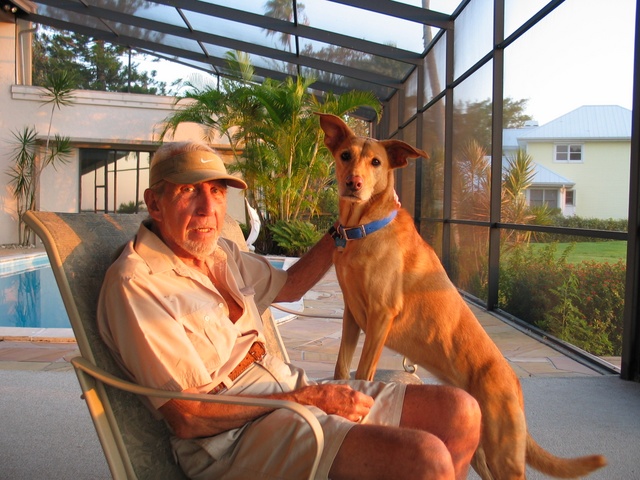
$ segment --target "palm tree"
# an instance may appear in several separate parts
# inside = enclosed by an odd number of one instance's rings
[[[501,211],[502,221],[509,223],[547,225],[551,223],[552,211],[548,206],[533,207],[527,204],[525,191],[531,187],[535,174],[533,158],[523,150],[519,149],[515,154],[507,158],[507,164],[503,174],[501,199],[502,203]],[[506,232],[501,241],[512,244],[527,243],[531,240],[533,232],[512,230]]]
[[[38,210],[37,197],[39,191],[39,181],[43,170],[50,165],[55,168],[61,163],[67,163],[72,149],[69,138],[56,134],[51,139],[51,132],[55,110],[73,104],[72,95],[73,75],[66,71],[53,73],[47,76],[47,84],[44,95],[43,105],[52,105],[44,151],[40,153],[37,144],[37,138],[38,134],[35,127],[24,127],[22,131],[12,132],[14,138],[13,153],[14,165],[6,172],[11,178],[9,184],[16,202],[19,222],[18,241],[20,245],[28,245],[32,243],[33,235],[29,228],[22,220],[23,214],[28,210]]]
[[[487,155],[486,149],[475,139],[471,139],[462,146],[455,160],[454,179],[455,191],[457,192],[453,207],[457,218],[480,220],[486,220],[488,217],[490,197],[490,159]]]
[[[507,167],[504,171],[503,178],[502,203],[502,219],[507,222],[525,224],[530,220],[529,209],[526,201],[525,192],[531,185],[535,174],[532,159],[532,157],[519,148],[514,155],[507,158]]]
[[[265,10],[264,15],[270,17],[276,18],[290,22],[294,24],[309,24],[304,11],[305,6],[300,2],[293,2],[290,0],[267,0],[265,4]],[[283,32],[279,34],[279,40],[282,46],[288,51],[292,51],[291,35]],[[278,33],[272,30],[266,30],[267,36],[274,36]]]
[[[248,62],[248,57],[238,53],[228,53],[229,70],[235,74],[235,78],[222,80],[219,87],[192,88],[184,97],[192,100],[167,118],[163,136],[176,129],[179,124],[186,121],[200,123],[228,138],[237,160],[229,169],[241,172],[249,187],[248,194],[251,201],[258,206],[258,210],[265,224],[273,224],[280,220],[289,221],[317,214],[318,193],[332,186],[332,159],[323,145],[321,132],[315,112],[345,115],[365,106],[371,108],[380,116],[381,106],[372,93],[355,91],[338,96],[328,94],[322,102],[309,91],[315,80],[301,77],[291,78],[281,81],[266,79],[261,83],[252,82],[253,69]]]

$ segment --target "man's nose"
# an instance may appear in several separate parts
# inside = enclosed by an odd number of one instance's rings
[[[222,203],[218,197],[220,196],[207,191],[203,191],[198,197],[197,212],[204,215],[210,215],[214,213],[221,207]]]

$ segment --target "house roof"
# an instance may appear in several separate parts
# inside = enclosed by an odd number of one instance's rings
[[[617,105],[590,105],[580,107],[556,119],[538,127],[527,129],[520,129],[520,133],[517,138],[521,141],[525,141],[572,140],[631,140],[632,111]]]
[[[533,170],[532,187],[557,187],[555,188],[564,187],[574,187],[575,182],[560,175],[542,165],[532,162]],[[505,156],[503,159],[503,172],[508,169],[509,161],[509,157]]]
[[[502,144],[503,150],[517,150],[519,145],[518,144],[518,139],[523,131],[523,128],[512,128],[508,129],[503,129],[503,139],[502,137],[503,145]]]
[[[540,128],[536,125],[534,126],[527,126],[519,128],[515,128],[503,129],[503,150],[508,151],[512,150],[516,150],[521,147],[521,142],[518,140],[523,136],[523,132],[525,133],[534,128]]]
[[[547,186],[562,187],[560,186],[571,187],[576,183],[564,177],[541,165],[534,162],[534,173],[532,182],[532,186],[540,187],[541,186]]]

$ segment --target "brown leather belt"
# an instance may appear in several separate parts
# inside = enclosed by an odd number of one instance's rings
[[[261,342],[254,342],[246,355],[232,371],[228,376],[232,381],[236,379],[250,367],[254,363],[262,360],[266,354],[266,350],[264,344]],[[226,388],[223,382],[221,382],[208,393],[213,394],[217,394]]]

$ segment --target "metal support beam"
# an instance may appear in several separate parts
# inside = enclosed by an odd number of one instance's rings
[[[504,41],[504,0],[494,0],[494,37],[493,66],[492,119],[491,174],[490,208],[489,217],[490,224],[489,237],[488,266],[488,276],[487,309],[493,310],[498,307],[500,246],[501,231],[496,226],[501,220],[502,168],[502,145],[504,94],[504,49],[497,47]]]
[[[631,142],[630,173],[630,189],[628,222],[627,271],[625,293],[625,304],[623,328],[623,345],[621,369],[621,377],[628,380],[640,381],[640,277],[640,119],[637,114],[640,110],[640,63],[638,59],[638,45],[640,41],[640,10],[636,9],[635,47],[636,51],[634,57],[633,107]]]

